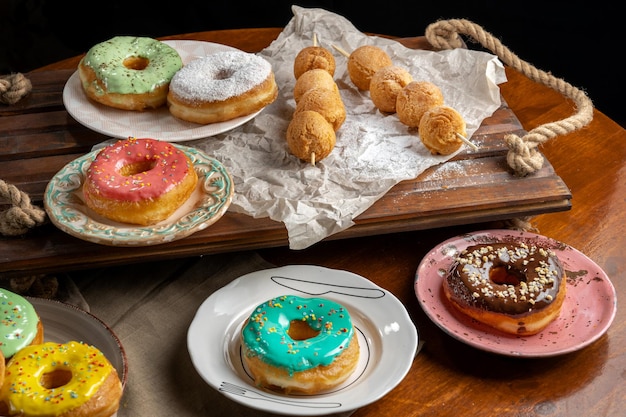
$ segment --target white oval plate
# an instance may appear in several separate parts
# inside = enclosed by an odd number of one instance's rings
[[[184,204],[167,219],[152,226],[139,226],[114,222],[99,215],[86,206],[83,199],[82,188],[87,169],[99,151],[95,150],[69,163],[52,178],[44,192],[44,207],[52,223],[60,229],[75,237],[95,243],[113,246],[149,246],[174,241],[188,236],[211,225],[221,218],[231,204],[234,189],[232,179],[226,169],[220,162],[193,148],[180,145],[174,145],[185,152],[192,161],[199,178],[196,190]]]
[[[508,356],[525,357],[550,357],[575,351],[584,348],[598,339],[606,332],[615,317],[617,308],[615,289],[606,273],[589,258],[577,250],[565,244],[543,236],[527,232],[507,230],[487,230],[459,236],[446,240],[431,250],[421,262],[416,272],[415,287],[416,296],[423,309],[433,322],[449,335],[467,344],[479,349]],[[558,257],[566,270],[567,280],[567,292],[559,317],[538,334],[530,336],[509,335],[498,331],[461,314],[448,304],[442,289],[442,280],[457,254],[470,245],[495,242],[524,242],[552,249]]]
[[[82,342],[94,346],[100,350],[116,369],[123,386],[125,386],[127,379],[128,367],[124,349],[119,339],[109,326],[90,313],[72,305],[53,300],[31,297],[27,297],[40,317],[44,328],[44,340],[48,342],[65,343],[72,341]]]
[[[81,124],[99,133],[124,140],[130,136],[137,137],[147,137],[172,142],[186,141],[214,136],[231,130],[247,122],[257,116],[262,110],[256,112],[252,114],[223,122],[204,125],[183,121],[172,116],[166,106],[157,109],[139,112],[118,109],[100,104],[88,99],[82,88],[77,70],[67,81],[63,91],[63,102],[68,113]],[[202,57],[216,52],[238,50],[226,45],[208,42],[184,40],[168,40],[162,41],[177,50],[184,64],[196,58]]]
[[[208,384],[232,400],[253,408],[273,413],[302,416],[331,414],[349,411],[376,401],[393,389],[408,373],[417,351],[418,333],[404,306],[394,295],[361,276],[348,272],[320,267],[293,265],[254,272],[240,277],[211,295],[199,308],[188,330],[188,350],[196,370]],[[340,303],[349,310],[356,328],[360,346],[360,357],[357,369],[345,383],[334,389],[317,395],[283,395],[257,387],[242,361],[239,334],[243,323],[256,306],[269,299],[284,294],[327,298]]]

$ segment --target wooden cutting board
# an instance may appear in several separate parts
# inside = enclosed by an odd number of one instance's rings
[[[492,116],[485,120],[471,140],[480,146],[479,151],[463,152],[447,163],[429,169],[417,178],[401,182],[356,219],[355,226],[326,239],[337,239],[500,220],[571,209],[571,193],[547,160],[541,170],[531,176],[522,178],[514,176],[506,161],[507,148],[503,140],[504,134],[515,133],[521,136],[525,133],[519,121],[508,105],[504,103]],[[287,245],[288,237],[284,224],[265,218],[256,219],[242,214],[227,212],[225,216],[208,228],[182,240],[160,245],[136,248],[103,246],[71,237],[49,224],[42,226],[22,237],[0,237],[0,276],[19,275],[21,271],[46,271],[92,267],[98,264],[106,265],[229,251]],[[54,70],[27,74],[34,86],[31,95],[12,106],[0,105],[0,179],[29,194],[34,203],[42,206],[42,197],[49,180],[66,164],[90,151],[92,146],[109,138],[80,125],[65,111],[62,100],[63,86],[74,70]]]

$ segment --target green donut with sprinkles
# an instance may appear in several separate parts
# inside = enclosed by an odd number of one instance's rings
[[[318,394],[336,387],[347,380],[357,367],[359,359],[359,343],[351,317],[347,309],[337,302],[323,298],[304,298],[292,295],[284,295],[270,299],[257,306],[247,319],[241,331],[242,353],[244,364],[258,386],[284,393]]]
[[[43,342],[43,325],[34,307],[28,300],[21,296],[5,289],[0,289],[0,351],[6,360],[8,360],[24,347],[31,345],[39,344]]]
[[[87,96],[94,101],[104,105],[124,110],[140,111],[157,108],[165,105],[171,79],[183,66],[182,60],[178,52],[174,48],[163,42],[147,37],[123,36],[116,36],[106,41],[93,45],[79,63],[78,72],[82,88]]]

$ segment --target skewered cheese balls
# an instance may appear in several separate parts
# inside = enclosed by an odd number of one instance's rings
[[[336,65],[334,57],[330,51],[325,48],[318,46],[310,46],[302,49],[296,56],[294,63],[294,75],[297,80],[304,72],[317,68],[327,70],[331,76],[334,76],[335,68]]]
[[[337,85],[334,80],[335,63],[333,55],[325,48],[314,45],[303,49],[298,53],[294,61],[294,74],[296,81],[293,92],[296,108],[286,133],[287,144],[291,153],[300,159],[315,165],[316,161],[326,158],[333,151],[336,141],[335,131],[344,123],[346,116],[346,110]]]
[[[464,141],[457,135],[467,136],[466,129],[466,124],[463,118],[456,110],[449,106],[441,105],[433,108],[425,112],[421,119],[418,130],[421,141],[428,148],[432,154],[448,155],[459,149]]]
[[[403,88],[413,80],[411,74],[404,68],[396,66],[388,66],[378,70],[371,79],[370,86],[370,96],[373,103],[381,112],[392,113],[396,112],[396,104],[397,96]]]
[[[298,103],[303,94],[312,89],[315,88],[327,89],[335,92],[339,94],[338,86],[330,73],[323,69],[316,68],[305,72],[298,78],[295,84],[293,94],[295,102]]]
[[[444,101],[443,95],[440,89],[433,83],[426,81],[413,81],[408,84],[398,93],[396,103],[396,111],[400,122],[410,127],[418,127],[423,114],[428,110],[436,106],[443,105]]]
[[[304,111],[314,111],[322,115],[331,125],[336,132],[346,119],[346,109],[339,93],[334,91],[322,88],[312,88],[303,94],[298,103],[294,112],[294,115]]]
[[[310,110],[305,110],[294,115],[287,129],[286,137],[288,146],[291,153],[303,161],[310,161],[313,165],[317,161],[321,160],[329,155],[334,148],[336,141],[336,135],[332,125],[318,112]]]
[[[351,80],[358,89],[366,91],[370,89],[370,81],[374,74],[381,68],[392,65],[392,60],[386,52],[380,48],[372,45],[364,45],[354,50],[349,56],[347,64],[348,73]]]

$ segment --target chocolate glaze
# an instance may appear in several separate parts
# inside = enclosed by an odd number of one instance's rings
[[[461,305],[468,305],[475,308],[511,315],[525,315],[544,308],[555,300],[563,274],[563,268],[559,260],[551,250],[532,245],[503,243],[472,245],[457,256],[445,279],[453,299]]]

